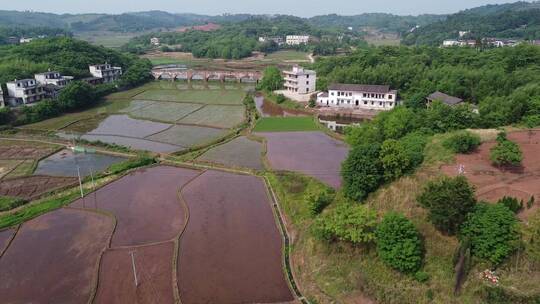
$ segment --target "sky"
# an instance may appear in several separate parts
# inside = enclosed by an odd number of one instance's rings
[[[351,15],[372,12],[380,12],[404,15],[416,15],[426,13],[444,14],[458,11],[487,4],[495,4],[513,2],[514,0],[408,0],[298,0],[223,0],[219,1],[201,0],[108,0],[35,0],[13,1],[2,0],[1,10],[26,10],[59,13],[119,13],[152,10],[161,10],[176,13],[194,13],[214,15],[219,15],[225,13],[281,14],[287,14],[305,17],[334,13],[345,15]]]

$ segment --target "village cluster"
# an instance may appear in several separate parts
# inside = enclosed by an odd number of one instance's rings
[[[7,92],[3,92],[0,87],[0,107],[11,106],[30,105],[48,98],[55,99],[64,87],[75,78],[72,76],[65,76],[58,72],[50,70],[46,72],[35,74],[33,79],[23,79],[11,81],[6,83]],[[114,82],[119,79],[122,74],[122,68],[112,66],[111,64],[105,63],[106,64],[89,65],[89,73],[93,76],[79,80],[95,85]]]

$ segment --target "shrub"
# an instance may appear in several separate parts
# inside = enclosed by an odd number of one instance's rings
[[[429,274],[427,272],[423,271],[417,271],[414,275],[415,280],[419,282],[423,283],[427,282],[430,278]]]
[[[498,135],[497,144],[491,149],[490,154],[490,158],[493,164],[497,166],[516,166],[520,165],[523,158],[522,152],[519,146],[515,142],[510,141],[506,138],[506,134],[503,132]]]
[[[527,254],[530,258],[540,264],[540,210],[537,210],[535,214],[529,218],[528,224],[525,226],[523,236],[524,234],[525,251],[526,249]]]
[[[468,213],[474,210],[476,202],[474,190],[469,184],[467,180],[464,176],[460,176],[453,178],[445,177],[438,180],[429,182],[417,200],[419,204],[429,210],[428,218],[435,227],[442,232],[451,235],[456,234],[459,230],[460,225],[463,223]]]
[[[10,108],[8,107],[3,107],[5,108],[0,108],[0,125],[5,125],[10,123],[13,119],[13,114]]]
[[[424,149],[428,142],[429,136],[418,131],[416,131],[407,135],[400,140],[400,142],[403,146],[408,157],[410,161],[410,169],[413,169],[421,165],[424,159]]]
[[[476,206],[474,212],[469,214],[461,229],[460,236],[461,239],[468,238],[471,243],[471,253],[475,256],[489,261],[495,265],[499,264],[517,248],[517,241],[519,237],[517,229],[517,221],[513,212],[505,206],[501,204],[491,204],[481,203]]]
[[[139,155],[135,158],[126,160],[126,161],[114,164],[109,167],[108,171],[112,174],[116,174],[132,169],[149,165],[156,163],[156,159],[155,158],[143,153]]]
[[[469,153],[475,150],[480,145],[481,141],[480,137],[477,135],[467,131],[462,131],[464,132],[459,132],[452,135],[443,142],[443,146],[448,149],[455,153]]]
[[[328,189],[321,192],[315,193],[309,193],[306,199],[308,206],[310,214],[314,216],[320,214],[333,200],[335,195],[333,190],[328,190]]]
[[[408,171],[411,166],[411,161],[403,146],[400,142],[396,140],[391,139],[385,141],[381,146],[381,150],[379,154],[379,159],[381,163],[384,170],[384,176],[387,181],[391,181],[400,177],[404,175]]]
[[[278,94],[276,97],[276,102],[279,104],[281,104],[286,101],[286,97],[282,94]]]
[[[328,241],[339,241],[348,242],[354,244],[367,243],[375,240],[375,231],[377,223],[377,217],[375,212],[363,205],[353,205],[342,203],[335,208],[317,218],[312,227],[312,232],[317,239]]]
[[[341,173],[343,180],[343,187],[344,193],[348,198],[359,201],[365,199],[368,195],[370,193],[377,189],[383,180],[383,169],[379,159],[379,145],[361,145],[353,148],[350,152],[347,158],[342,164]]]
[[[511,197],[504,196],[504,197],[500,199],[497,203],[505,206],[513,212],[516,213],[520,212],[523,208],[524,204],[523,205],[523,201],[519,201],[518,199]]]
[[[377,243],[377,248],[378,254],[387,265],[403,273],[414,273],[420,269],[423,257],[423,246],[420,234],[412,222],[403,215],[391,212],[385,215],[382,221],[378,226],[376,231]]]

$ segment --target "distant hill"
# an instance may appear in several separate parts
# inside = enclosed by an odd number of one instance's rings
[[[495,5],[489,5],[463,11],[449,16],[444,20],[439,21],[420,28],[403,36],[403,43],[409,45],[440,45],[444,39],[455,39],[459,38],[459,31],[469,31],[471,32],[462,38],[477,39],[489,37],[504,38],[535,39],[540,39],[540,2],[518,2],[509,4]]]
[[[447,15],[430,15],[428,14],[416,16],[400,16],[391,14],[379,13],[368,13],[364,14],[351,16],[342,16],[334,14],[328,15],[316,16],[309,19],[309,20],[314,26],[323,27],[331,27],[344,28],[353,27],[355,30],[362,27],[372,27],[383,31],[400,33],[405,32],[418,25],[423,26],[438,21],[444,20]]]

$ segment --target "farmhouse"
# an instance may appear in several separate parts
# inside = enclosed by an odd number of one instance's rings
[[[45,98],[45,92],[42,85],[38,83],[35,79],[24,79],[22,80],[16,80],[9,82],[6,84],[8,96],[7,100],[10,105],[15,106],[23,104],[28,104],[32,103],[37,102]]]
[[[59,72],[53,71],[48,71],[48,72],[36,74],[35,75],[34,77],[37,82],[42,85],[53,85],[62,88],[64,87],[75,78],[71,76],[62,76]]]
[[[262,43],[269,42],[273,42],[279,46],[280,46],[284,45],[284,41],[283,37],[270,37],[262,36],[257,40]]]
[[[315,92],[316,86],[316,72],[311,70],[307,70],[300,67],[296,66],[290,71],[284,71],[284,79],[285,81],[284,85],[287,91],[302,94],[309,94]]]
[[[160,44],[160,39],[157,37],[152,37],[150,40],[151,45],[155,46],[159,46]]]
[[[328,87],[328,92],[319,93],[317,97],[317,106],[330,107],[353,108],[377,110],[392,110],[398,103],[397,98],[398,90],[391,90],[388,85],[367,85],[345,84],[333,84]]]
[[[6,107],[5,106],[4,97],[3,92],[0,86],[0,108]]]
[[[450,106],[454,106],[459,104],[463,102],[463,100],[457,97],[451,96],[441,92],[438,91],[433,93],[426,98],[427,103],[426,104],[429,108],[434,101],[439,101]]]
[[[309,43],[310,37],[309,35],[287,35],[286,38],[286,44],[290,46],[305,44]]]
[[[89,67],[90,72],[93,77],[102,78],[104,83],[110,83],[118,80],[122,74],[122,68],[120,67],[114,67],[107,63],[103,64],[93,65],[91,65]]]

